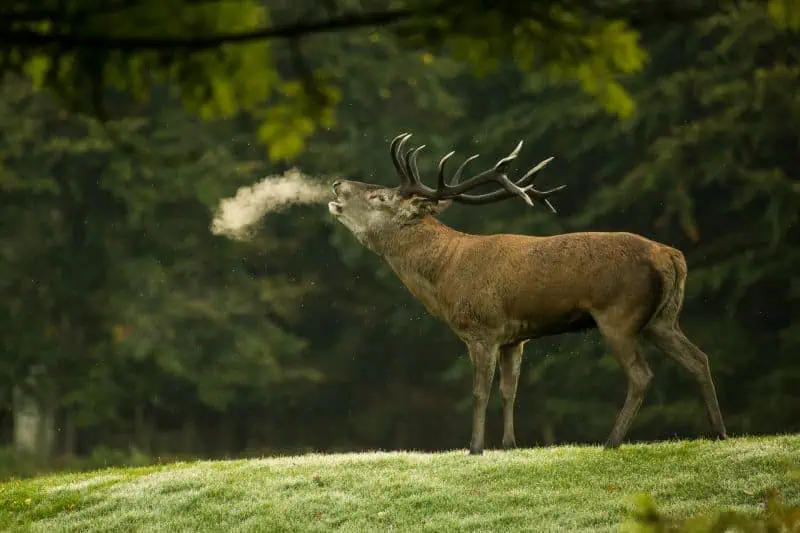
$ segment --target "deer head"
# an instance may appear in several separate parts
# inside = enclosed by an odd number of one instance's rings
[[[372,249],[376,248],[378,242],[392,232],[419,221],[427,216],[439,214],[451,204],[450,200],[436,201],[417,196],[407,196],[400,193],[397,188],[388,188],[356,181],[339,180],[332,183],[336,200],[329,203],[329,211],[335,218],[351,231],[358,241]]]
[[[478,154],[469,157],[460,165],[448,181],[445,177],[446,162],[456,153],[451,151],[440,160],[438,167],[437,188],[433,189],[422,183],[417,164],[418,155],[425,145],[410,149],[403,154],[403,147],[412,135],[404,132],[393,139],[390,146],[390,156],[400,182],[398,187],[390,188],[356,181],[338,180],[333,183],[334,201],[329,203],[329,212],[353,233],[360,242],[374,250],[387,234],[418,222],[427,217],[438,215],[454,202],[469,204],[486,204],[518,196],[532,207],[534,201],[542,202],[555,212],[548,198],[567,186],[563,185],[547,191],[539,191],[533,188],[533,181],[538,172],[554,158],[544,159],[514,183],[505,174],[509,164],[516,159],[522,146],[522,140],[509,155],[501,159],[490,169],[462,181],[462,175],[468,163],[477,158]],[[492,180],[502,187],[495,191],[482,194],[471,194],[467,192]]]

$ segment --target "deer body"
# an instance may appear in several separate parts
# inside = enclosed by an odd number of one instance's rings
[[[510,234],[474,235],[456,231],[432,217],[456,201],[483,203],[522,194],[530,200],[545,201],[555,190],[540,193],[525,182],[541,165],[514,184],[502,182],[505,191],[473,196],[462,192],[477,179],[455,186],[443,185],[441,162],[439,188],[435,191],[420,184],[412,152],[403,159],[397,154],[399,136],[392,144],[393,161],[403,181],[397,190],[353,181],[336,181],[333,186],[336,200],[329,204],[329,211],[368,248],[383,258],[413,295],[436,317],[440,317],[467,346],[473,367],[473,415],[470,453],[481,454],[484,447],[485,412],[496,367],[500,369],[500,390],[503,415],[503,447],[515,447],[513,412],[524,343],[537,338],[597,327],[628,377],[628,394],[605,445],[615,448],[623,441],[653,375],[641,352],[640,339],[646,339],[686,368],[700,385],[712,424],[719,438],[727,436],[706,356],[683,335],[678,325],[686,276],[686,264],[681,251],[634,234],[622,232],[582,232],[543,237]],[[507,180],[507,176],[492,174],[490,179]],[[509,160],[510,156],[496,164],[494,171]]]
[[[633,234],[590,232],[541,237],[502,234],[496,235],[470,235],[453,230],[429,216],[416,225],[404,227],[388,237],[388,245],[374,250],[384,258],[407,288],[434,315],[446,322],[463,341],[475,337],[506,344],[597,327],[593,316],[611,308],[626,312],[641,326],[652,316],[662,299],[663,278],[673,275],[672,257],[681,258],[681,252]]]

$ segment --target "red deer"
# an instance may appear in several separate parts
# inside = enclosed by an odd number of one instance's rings
[[[535,338],[597,328],[627,376],[627,395],[604,446],[615,449],[622,443],[641,404],[653,374],[641,352],[640,339],[645,339],[683,366],[699,385],[716,437],[726,439],[726,430],[709,367],[708,357],[685,336],[679,325],[687,268],[683,254],[677,249],[628,232],[577,232],[544,237],[509,234],[476,235],[460,232],[433,218],[453,203],[480,205],[520,196],[530,207],[539,201],[555,211],[548,199],[566,186],[540,191],[533,188],[534,177],[553,158],[545,159],[514,182],[506,175],[507,167],[517,157],[523,142],[492,168],[462,181],[463,170],[477,155],[465,160],[449,180],[445,180],[445,166],[453,151],[442,158],[438,167],[438,183],[435,189],[422,183],[416,159],[423,146],[402,152],[411,134],[401,134],[391,142],[390,155],[401,184],[394,189],[345,179],[333,182],[334,201],[329,202],[329,211],[362,244],[386,261],[411,293],[434,315],[445,322],[467,347],[473,368],[473,409],[470,454],[479,455],[483,453],[486,408],[495,371],[498,365],[503,424],[502,447],[515,448],[514,407],[524,343]],[[496,191],[474,194],[474,187],[492,182],[501,185]]]

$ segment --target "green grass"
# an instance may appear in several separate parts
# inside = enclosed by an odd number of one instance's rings
[[[208,532],[421,531],[438,532],[461,531],[593,531],[615,531],[624,518],[632,495],[649,491],[668,515],[686,516],[718,506],[755,512],[767,490],[779,489],[788,504],[800,502],[800,481],[796,478],[800,459],[800,436],[736,438],[721,443],[702,440],[623,446],[615,452],[587,446],[485,452],[482,457],[470,457],[463,451],[433,454],[417,453],[374,453],[300,456],[233,461],[203,461],[142,468],[108,469],[86,474],[57,475],[0,483],[0,530],[7,531],[61,532],[130,531]]]

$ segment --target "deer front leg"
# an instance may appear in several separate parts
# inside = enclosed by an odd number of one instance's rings
[[[480,343],[469,343],[468,348],[473,368],[473,409],[472,432],[470,451],[470,455],[482,455],[484,447],[485,425],[485,416],[498,356],[498,346]]]
[[[499,355],[500,389],[503,423],[503,432],[502,445],[504,449],[516,448],[514,425],[514,409],[523,352],[523,343],[501,347]]]

